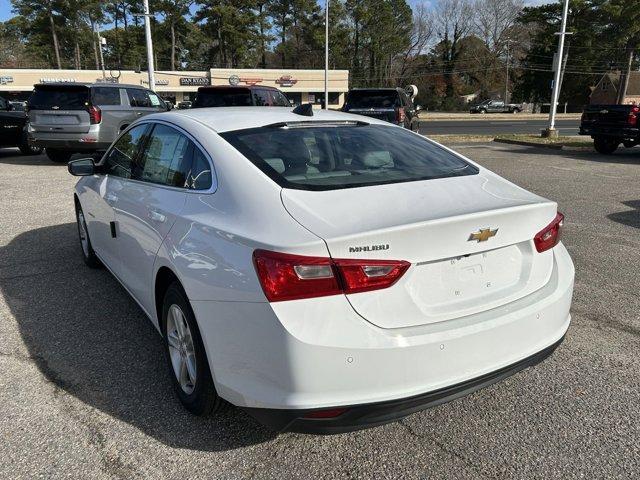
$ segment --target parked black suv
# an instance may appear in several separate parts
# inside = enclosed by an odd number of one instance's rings
[[[34,155],[42,153],[43,149],[35,146],[29,142],[26,130],[27,116],[24,110],[17,110],[16,107],[0,96],[0,147],[18,147],[23,155]]]
[[[279,106],[290,107],[291,105],[284,93],[274,87],[258,86],[207,86],[198,88],[197,94],[191,108],[221,107],[242,106]]]
[[[415,106],[413,102],[405,90],[401,88],[356,88],[349,91],[346,95],[346,99],[342,111],[371,117],[387,121],[414,131],[418,131],[419,124],[418,119],[419,106]]]
[[[621,142],[627,149],[640,144],[640,107],[633,105],[589,105],[584,110],[581,118],[580,135],[587,135],[593,137],[595,150],[602,154],[611,154],[617,150]]]

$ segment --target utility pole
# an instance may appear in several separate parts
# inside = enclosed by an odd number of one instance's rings
[[[148,78],[149,88],[153,91],[155,91],[154,57],[153,52],[152,38],[151,33],[149,4],[148,0],[143,0],[144,10],[145,27],[146,47],[147,54],[148,72]]]
[[[329,101],[328,94],[328,80],[329,58],[329,0],[325,0],[326,7],[325,8],[325,61],[324,84],[324,109],[327,110]]]
[[[561,32],[556,33],[559,37],[557,56],[557,61],[555,67],[552,96],[550,108],[550,112],[548,128],[541,134],[545,137],[557,137],[558,133],[555,128],[557,104],[559,99],[561,77],[562,63],[564,51],[565,36],[567,35],[566,29],[568,14],[569,0],[564,0],[564,4],[561,27]]]
[[[505,104],[509,103],[508,93],[509,89],[509,52],[509,44],[510,40],[506,40],[506,71],[505,92],[505,96],[504,98]]]
[[[95,26],[95,28],[98,40],[99,55],[100,65],[102,72],[103,80],[107,81],[106,80],[106,74],[103,55],[103,37],[101,37],[98,23],[96,21]]]

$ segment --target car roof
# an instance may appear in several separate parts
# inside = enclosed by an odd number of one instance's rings
[[[180,110],[173,110],[169,112],[146,116],[144,120],[173,120],[180,124],[180,117],[185,117],[196,121],[220,133],[230,131],[261,127],[278,123],[288,123],[303,122],[307,123],[316,122],[320,123],[330,121],[358,121],[372,124],[391,125],[387,122],[375,119],[332,110],[314,110],[314,116],[306,116],[294,113],[290,107],[250,107],[216,107]]]
[[[65,86],[63,87],[76,86],[94,87],[98,86],[101,87],[124,88],[132,88],[145,89],[147,88],[139,85],[129,84],[124,84],[108,82],[49,82],[47,83],[39,83],[34,85],[34,87],[46,87]]]
[[[383,87],[379,88],[373,87],[364,87],[360,88],[353,88],[348,91],[389,91],[389,92],[402,90],[404,90],[398,87],[392,88],[394,87]]]
[[[276,91],[280,91],[278,88],[270,86],[250,85],[211,85],[207,86],[199,86],[198,91],[206,91],[213,90],[211,91],[226,89],[224,90],[235,89],[242,90],[263,89]]]

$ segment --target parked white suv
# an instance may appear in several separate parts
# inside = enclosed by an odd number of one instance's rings
[[[74,83],[52,83],[50,84],[36,84],[28,102],[29,127],[28,134],[35,145],[46,150],[47,157],[54,162],[67,163],[74,153],[92,153],[106,150],[122,131],[132,123],[144,116],[153,113],[163,112],[169,109],[164,101],[154,92],[141,86],[105,83],[86,84]]]
[[[69,162],[70,173],[81,176],[74,194],[83,259],[91,268],[104,264],[127,289],[162,334],[177,396],[192,413],[201,414],[217,410],[225,399],[276,430],[334,433],[384,423],[486,386],[549,356],[568,330],[575,268],[559,237],[563,220],[555,203],[528,192],[467,159],[415,133],[374,119],[330,111],[313,112],[304,106],[295,109],[250,107],[181,110],[147,117],[128,128],[96,166],[90,158]]]

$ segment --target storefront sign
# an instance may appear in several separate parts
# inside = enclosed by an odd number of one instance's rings
[[[210,85],[210,81],[208,77],[182,77],[178,80],[181,86],[199,86]]]
[[[74,78],[58,78],[46,77],[44,78],[40,78],[40,83],[75,83],[77,80]]]
[[[156,79],[155,82],[155,86],[165,86],[169,85],[169,80],[163,79]],[[142,80],[140,81],[142,85],[148,85],[150,81],[146,80]]]
[[[13,83],[14,81],[13,77],[11,76],[0,76],[0,85],[5,85],[9,83]]]
[[[279,84],[282,87],[290,87],[296,84],[299,80],[295,79],[288,75],[284,75],[286,76],[281,76],[280,78],[275,80],[275,83]]]
[[[254,77],[239,77],[236,75],[231,75],[228,80],[230,85],[235,86],[239,85],[241,83],[248,85],[255,85],[262,82],[263,80],[262,78]]]

